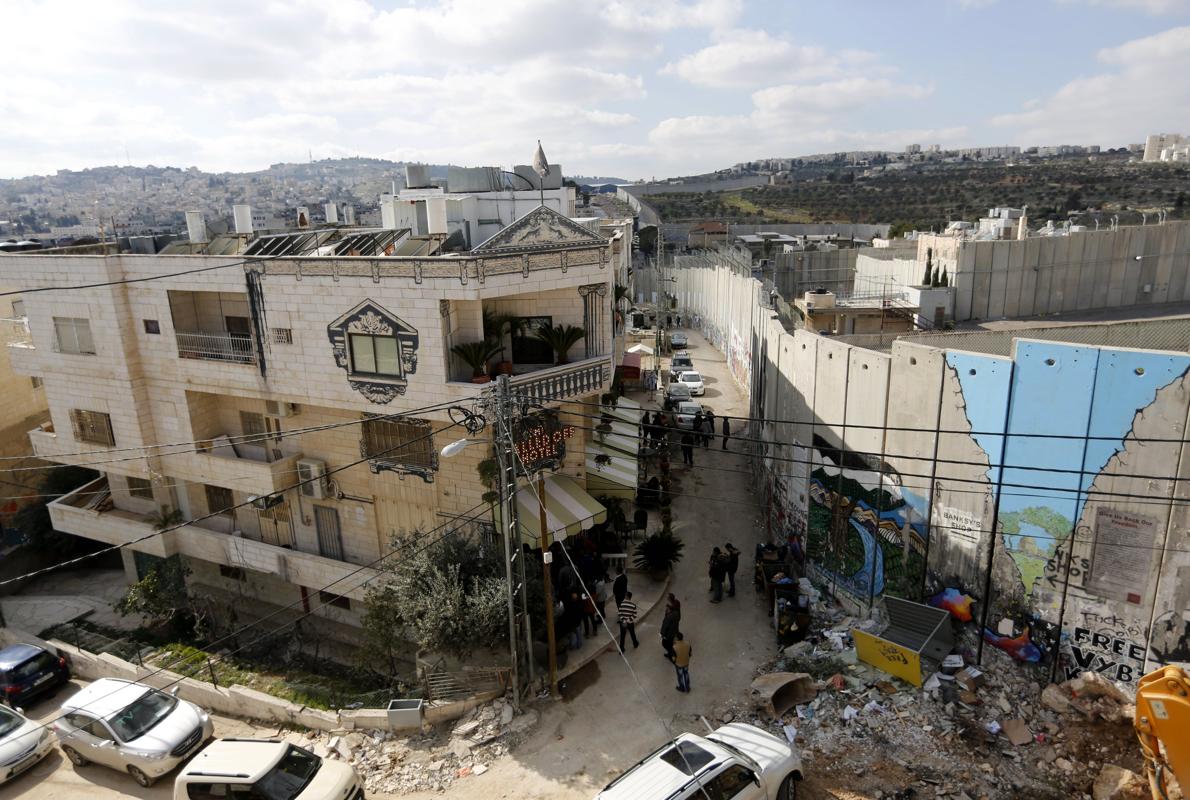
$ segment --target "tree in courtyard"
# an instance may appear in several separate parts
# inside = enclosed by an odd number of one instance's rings
[[[477,649],[497,646],[507,641],[507,596],[503,559],[495,546],[482,544],[473,537],[460,533],[453,533],[431,545],[408,552],[407,543],[421,537],[417,533],[404,542],[397,540],[392,544],[397,553],[383,564],[381,580],[373,582],[366,595],[362,623],[365,641],[364,656],[387,667],[391,675],[397,673],[402,662],[409,662],[410,641],[421,651],[441,652],[464,658]]]
[[[932,248],[927,248],[927,255],[925,271],[922,281],[922,286],[928,286],[932,285],[932,273],[933,269],[932,252]]]
[[[146,572],[142,578],[128,587],[125,594],[115,605],[116,610],[123,615],[139,615],[143,617],[148,627],[179,635],[190,633],[202,627],[201,615],[197,613],[186,588],[186,578],[189,572],[178,555],[164,559],[160,559]],[[160,530],[176,523],[166,514]]]

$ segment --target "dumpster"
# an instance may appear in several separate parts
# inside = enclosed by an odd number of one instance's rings
[[[867,663],[919,687],[923,684],[925,676],[939,669],[943,658],[951,652],[953,644],[949,613],[945,610],[893,597],[885,597],[884,601],[889,620],[889,626],[878,636],[856,629],[852,630],[858,658]]]
[[[394,699],[389,702],[387,710],[388,720],[390,730],[413,729],[422,729],[424,701],[420,699]]]

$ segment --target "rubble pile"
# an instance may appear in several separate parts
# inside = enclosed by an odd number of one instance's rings
[[[538,712],[530,709],[516,715],[512,706],[501,699],[479,707],[453,723],[446,723],[436,730],[428,726],[422,734],[406,735],[380,731],[352,731],[291,733],[285,738],[322,756],[351,763],[365,783],[367,793],[403,794],[418,791],[443,791],[456,780],[485,773],[493,761],[507,754],[538,722]]]
[[[1091,797],[1094,780],[1104,770],[1103,786],[1132,787],[1130,769],[1140,772],[1140,752],[1130,725],[1134,708],[1127,696],[1101,676],[1089,672],[1062,684],[1044,687],[1033,679],[1034,673],[994,649],[984,651],[984,666],[978,668],[954,654],[918,688],[859,660],[850,632],[856,628],[878,635],[883,625],[879,619],[858,620],[835,611],[816,609],[814,631],[808,639],[790,646],[756,672],[763,674],[778,672],[807,673],[816,680],[817,695],[776,717],[759,696],[714,710],[719,722],[745,721],[797,742],[809,781],[867,791],[874,798],[955,798],[967,800],[1016,797],[1049,798]],[[1123,800],[1131,789],[1121,788],[1102,797]]]

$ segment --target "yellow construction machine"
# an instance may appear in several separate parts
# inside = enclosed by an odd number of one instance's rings
[[[1134,725],[1145,759],[1145,771],[1154,800],[1168,800],[1167,776],[1172,772],[1180,787],[1190,787],[1190,680],[1182,667],[1166,666],[1147,674],[1138,682]]]

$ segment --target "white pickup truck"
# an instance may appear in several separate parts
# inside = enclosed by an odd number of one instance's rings
[[[607,785],[595,800],[738,800],[795,800],[802,775],[800,758],[795,750],[783,740],[753,726],[740,723],[733,723],[721,727],[704,737],[686,733],[667,743]]]

